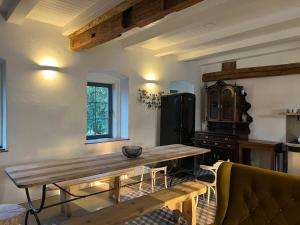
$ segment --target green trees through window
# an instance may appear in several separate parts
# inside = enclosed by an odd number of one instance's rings
[[[107,138],[112,137],[112,85],[110,84],[94,83],[88,82],[87,87],[87,125],[86,136],[88,140],[90,139]]]

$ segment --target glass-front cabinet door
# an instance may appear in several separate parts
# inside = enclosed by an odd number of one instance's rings
[[[232,122],[235,120],[235,106],[234,108],[235,102],[235,93],[233,88],[229,86],[228,86],[221,88],[221,92],[220,96],[221,100],[221,104],[220,117],[221,121]]]
[[[208,117],[208,121],[218,121],[220,117],[219,111],[220,103],[220,97],[219,90],[216,88],[210,88],[207,93],[208,99],[208,111],[207,115]]]

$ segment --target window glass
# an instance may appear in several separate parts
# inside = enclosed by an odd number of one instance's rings
[[[87,129],[86,133],[87,139],[92,139],[112,137],[112,84],[91,83],[89,82],[87,86]]]

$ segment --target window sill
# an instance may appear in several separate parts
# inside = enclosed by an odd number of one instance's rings
[[[102,139],[86,140],[85,144],[93,144],[102,143],[113,142],[122,141],[126,141],[130,139],[118,138],[102,138]]]
[[[8,152],[7,149],[1,148],[0,149],[0,153],[3,153]]]

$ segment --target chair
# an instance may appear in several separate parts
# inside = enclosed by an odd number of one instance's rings
[[[300,223],[300,177],[294,175],[282,173],[250,166],[225,162],[220,167],[218,170],[217,193],[218,197],[217,202],[217,210],[214,225],[261,225],[265,224],[274,225],[295,225]]]
[[[168,187],[167,182],[167,166],[161,167],[157,167],[145,166],[143,167],[142,168],[142,172],[140,182],[140,189],[141,191],[144,177],[144,173],[145,167],[148,171],[149,170],[151,181],[151,189],[152,193],[154,191],[154,187],[156,184],[156,176],[157,172],[163,172],[164,177],[165,187],[166,188]]]
[[[216,190],[217,178],[217,173],[218,169],[220,166],[224,161],[219,160],[219,161],[214,164],[213,166],[201,165],[200,164],[200,168],[204,170],[209,171],[213,174],[214,177],[212,182],[208,182],[197,179],[197,181],[202,183],[206,185],[207,187],[207,191],[208,195],[207,199],[208,205],[210,204],[211,190],[214,194],[216,200],[217,198]]]

